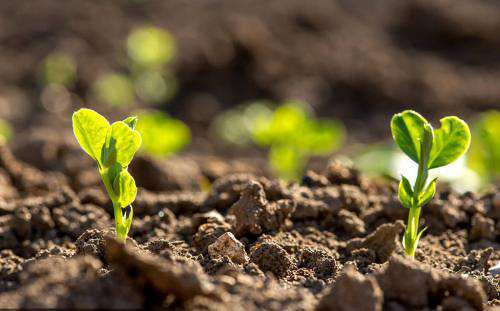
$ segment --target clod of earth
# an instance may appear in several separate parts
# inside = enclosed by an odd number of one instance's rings
[[[222,235],[212,244],[208,246],[208,251],[209,255],[213,257],[222,256],[228,256],[234,263],[241,264],[247,263],[249,259],[246,253],[244,245],[234,237],[234,236],[231,232],[227,232]]]

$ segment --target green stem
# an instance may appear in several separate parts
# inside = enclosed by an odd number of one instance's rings
[[[108,173],[109,169],[105,168],[100,171],[101,177],[107,192],[111,200],[113,205],[115,224],[116,233],[117,239],[121,241],[125,241],[127,237],[127,233],[125,229],[124,229],[122,209],[117,202],[116,196],[113,189],[110,181],[108,177]]]

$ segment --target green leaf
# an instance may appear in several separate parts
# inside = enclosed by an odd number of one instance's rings
[[[94,159],[100,164],[102,164],[100,160],[101,150],[105,142],[107,132],[110,126],[107,120],[103,116],[92,110],[83,108],[73,114],[72,118],[74,135],[82,148]]]
[[[410,183],[406,177],[402,176],[402,178],[400,182],[399,187],[398,195],[400,200],[404,207],[409,208],[412,206],[412,200],[413,192]]]
[[[117,201],[120,207],[124,208],[131,204],[135,199],[137,192],[135,181],[131,175],[129,174],[127,170],[122,170],[118,176],[115,179],[113,183],[113,188],[116,193],[118,197]]]
[[[138,131],[131,129],[124,121],[119,121],[112,124],[107,136],[106,143],[102,156],[104,165],[112,165],[115,161],[123,167],[127,167],[130,163],[134,155],[141,145],[141,136]]]
[[[421,194],[420,195],[418,199],[418,207],[421,207],[425,205],[434,197],[436,190],[436,179],[438,178],[436,178],[430,182],[425,191]]]
[[[125,123],[133,130],[135,129],[138,119],[136,116],[133,116],[129,117],[122,121]]]
[[[435,168],[447,165],[453,162],[465,153],[470,145],[471,137],[470,131],[468,125],[462,120],[454,116],[451,116],[440,119],[441,127],[435,130],[434,140],[429,163],[429,169]]]
[[[417,163],[419,162],[420,154],[420,142],[424,133],[424,125],[429,124],[421,115],[414,111],[410,110],[406,110],[393,116],[391,123],[391,129],[393,138],[404,153],[408,155],[411,159]]]

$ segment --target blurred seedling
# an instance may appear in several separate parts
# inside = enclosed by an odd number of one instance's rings
[[[134,87],[133,83],[128,76],[116,73],[107,73],[98,77],[98,78],[94,86],[94,91],[99,101],[108,105],[116,107],[121,106],[127,106],[133,103],[135,98]]]
[[[429,122],[415,111],[407,110],[393,116],[391,123],[392,136],[395,141],[402,151],[418,165],[418,174],[413,187],[404,175],[399,186],[399,198],[403,206],[409,209],[408,221],[403,239],[403,246],[407,256],[414,257],[420,237],[426,228],[419,229],[419,219],[421,208],[425,205],[434,197],[436,189],[436,178],[427,184],[429,170],[448,165],[456,160],[467,151],[471,140],[468,125],[462,120],[454,116],[445,117],[440,120],[441,127],[434,130]]]
[[[482,179],[484,184],[493,183],[500,181],[500,146],[499,142],[500,132],[500,111],[493,110],[482,113],[479,117],[473,124],[472,129],[472,133],[473,141],[467,157],[467,163],[470,168],[477,172]]]
[[[77,68],[73,58],[69,55],[64,53],[59,52],[55,52],[47,56],[44,61],[42,65],[41,72],[41,80],[44,85],[49,85],[53,84],[63,86],[67,88],[72,87],[76,80],[76,72]]]
[[[8,143],[12,136],[12,129],[10,123],[3,119],[0,119],[0,145],[4,145]]]
[[[73,124],[73,131],[77,140],[84,151],[92,157],[97,163],[98,169],[107,192],[112,202],[115,220],[116,234],[119,240],[125,241],[131,226],[133,217],[133,209],[132,204],[136,197],[137,189],[134,179],[130,174],[127,169],[135,154],[141,145],[141,134],[135,129],[137,122],[137,117],[129,117],[122,121],[115,122],[110,125],[106,118],[94,111],[89,109],[81,109],[74,113],[72,118]],[[129,209],[128,216],[126,211],[127,207]]]
[[[319,119],[314,117],[309,107],[303,102],[290,100],[274,109],[271,108],[271,104],[265,101],[255,102],[242,109],[229,111],[217,119],[215,126],[216,130],[226,141],[243,144],[253,142],[263,148],[269,149],[269,161],[272,168],[279,176],[287,180],[295,180],[299,179],[310,157],[314,155],[327,155],[338,149],[344,140],[345,131],[341,122],[330,119]]]
[[[140,111],[136,113],[141,121],[136,128],[142,134],[142,150],[146,153],[155,156],[162,157],[171,155],[180,151],[186,147],[190,143],[191,137],[190,129],[186,124],[179,120],[171,117],[166,113],[158,111]]]

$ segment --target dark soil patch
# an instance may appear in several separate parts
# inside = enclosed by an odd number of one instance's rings
[[[98,184],[83,187],[71,181],[73,176],[63,168],[52,177],[34,167],[14,159],[6,147],[0,151],[0,179],[4,181],[0,190],[7,194],[0,205],[0,307],[19,308],[39,307],[62,308],[149,308],[166,307],[173,310],[491,310],[500,302],[500,276],[489,269],[500,262],[500,219],[498,194],[492,193],[479,197],[469,193],[462,195],[446,190],[441,191],[423,213],[423,224],[430,225],[413,261],[404,258],[400,243],[406,211],[397,201],[396,184],[375,182],[359,176],[358,172],[334,162],[323,172],[308,173],[301,184],[287,184],[250,174],[229,175],[217,178],[209,192],[202,192],[192,183],[164,183],[161,190],[149,191],[142,188],[135,204],[137,213],[127,246],[118,243],[113,239],[112,214],[108,200]],[[149,177],[152,184],[157,180],[168,180],[181,173],[160,169]],[[201,163],[199,168],[183,175],[185,180],[196,180],[205,171]],[[75,147],[67,146],[60,160],[72,154]],[[89,163],[81,166],[89,171],[93,165]],[[153,165],[144,157],[142,165]]]

